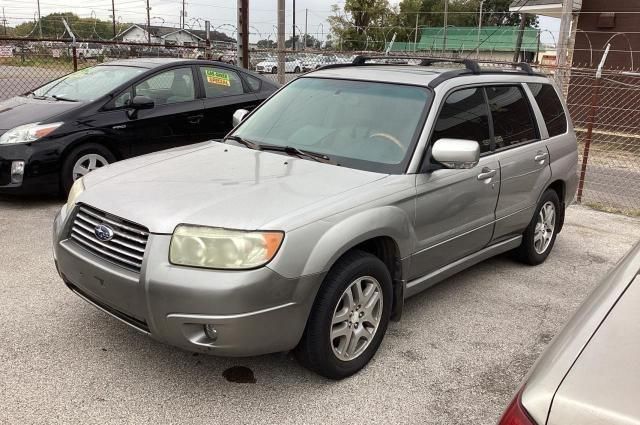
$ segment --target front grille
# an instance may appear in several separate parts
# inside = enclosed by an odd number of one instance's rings
[[[90,252],[106,260],[133,271],[140,272],[148,238],[148,229],[140,225],[82,204],[79,208],[71,227],[70,238]],[[101,241],[96,237],[95,230],[98,225],[108,225],[113,231],[113,237],[107,241]]]

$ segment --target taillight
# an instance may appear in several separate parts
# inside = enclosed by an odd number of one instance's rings
[[[503,414],[498,424],[499,425],[536,425],[524,408],[521,401],[522,388],[516,395],[507,408]]]

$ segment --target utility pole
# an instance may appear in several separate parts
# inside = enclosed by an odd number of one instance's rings
[[[185,11],[185,0],[182,0],[182,14],[181,25],[181,29],[184,29],[185,25],[185,20],[186,16]]]
[[[480,41],[482,24],[483,6],[483,4],[485,0],[481,0],[480,3],[479,15],[478,28],[477,38],[476,55],[478,59],[479,57],[479,53]]]
[[[146,0],[147,21],[147,30],[148,40],[148,44],[151,44],[151,40],[150,23],[150,9],[149,0]]]
[[[41,40],[43,36],[42,30],[41,19],[40,4],[40,0],[37,0],[37,6],[38,18],[39,36]]]
[[[307,28],[308,22],[308,9],[305,9],[305,31],[303,45],[303,50],[306,50],[307,46],[307,45],[308,31],[307,33],[308,27]]]
[[[527,18],[525,12],[520,15],[521,20],[520,21],[517,37],[514,55],[513,62],[520,62],[520,55],[522,43],[523,35],[526,25],[526,20]]]
[[[3,6],[2,10],[3,20],[2,18],[3,26],[3,30],[5,37],[7,34],[7,22],[5,14],[5,10]]]
[[[247,69],[249,68],[248,44],[249,42],[248,38],[249,34],[249,0],[239,0],[238,5],[237,18],[238,16],[237,29],[237,64]]]
[[[415,29],[414,40],[414,53],[416,52],[417,48],[418,27],[419,14],[420,13],[416,13]]]
[[[444,54],[446,50],[447,38],[447,32],[448,12],[448,1],[450,0],[444,0],[444,17],[443,38],[443,52]]]
[[[292,29],[293,33],[292,38],[292,50],[295,51],[296,49],[296,28],[295,19],[296,11],[295,0],[293,0],[293,24],[292,22],[293,27]]]
[[[563,3],[557,50],[557,61],[556,80],[561,89],[563,89],[563,94],[565,87],[565,76],[569,74],[566,69],[567,65],[568,46],[569,44],[573,15],[573,0],[563,0]]]
[[[115,0],[112,0],[112,17],[113,33],[113,37],[115,38],[117,34],[116,33],[116,24],[115,5]]]
[[[282,84],[285,82],[285,22],[285,0],[278,0],[278,18],[277,16],[278,26],[277,28],[278,32],[277,39],[278,55],[277,74],[278,82]]]

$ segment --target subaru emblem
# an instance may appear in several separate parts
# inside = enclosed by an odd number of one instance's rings
[[[114,237],[114,233],[113,229],[108,226],[104,224],[100,224],[95,227],[94,232],[98,240],[105,242],[110,240]]]

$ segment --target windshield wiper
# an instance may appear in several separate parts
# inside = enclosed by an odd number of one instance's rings
[[[70,99],[63,96],[55,95],[50,96],[50,97],[58,101],[79,102],[78,101],[77,99]]]
[[[283,152],[289,155],[294,155],[314,160],[319,162],[332,164],[335,165],[339,165],[335,161],[331,160],[331,158],[323,154],[305,150],[302,150],[295,147],[289,146],[269,145],[261,144],[261,149],[265,151],[274,151]]]
[[[224,141],[231,140],[239,143],[251,149],[258,150],[262,150],[262,146],[261,145],[257,143],[243,138],[239,136],[233,135],[225,138]]]
[[[335,165],[339,165],[326,155],[310,151],[300,149],[290,146],[284,146],[268,144],[261,144],[241,137],[236,135],[226,137],[225,140],[232,140],[244,145],[245,146],[255,150],[282,152],[291,155],[308,158],[319,162],[332,164]]]

